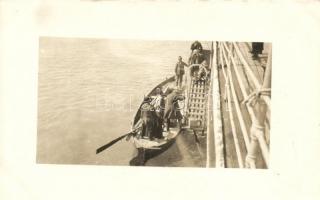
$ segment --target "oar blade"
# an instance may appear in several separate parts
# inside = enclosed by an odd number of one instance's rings
[[[141,129],[140,125],[139,127],[138,127],[134,130],[117,138],[106,144],[100,147],[96,150],[96,154],[97,154],[107,149],[119,141],[126,137],[130,136],[134,136],[137,132],[137,131]]]
[[[100,147],[96,150],[96,154],[97,154],[107,149],[122,139],[128,135],[132,133],[129,133],[124,135],[120,137],[119,137],[112,141]]]

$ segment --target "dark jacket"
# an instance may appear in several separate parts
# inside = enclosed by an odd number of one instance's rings
[[[196,41],[192,43],[191,48],[192,52],[195,48],[196,49],[202,50],[202,46],[200,42]]]
[[[177,62],[175,69],[175,72],[177,76],[182,75],[186,74],[185,73],[184,66],[188,66],[185,62],[181,61],[182,62]]]
[[[183,116],[182,115],[178,104],[178,100],[184,100],[184,96],[180,95],[175,92],[172,92],[172,93],[168,95],[166,99],[165,106],[164,118],[167,119],[182,119]]]

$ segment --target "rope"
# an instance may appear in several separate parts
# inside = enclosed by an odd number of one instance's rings
[[[262,88],[260,89],[259,89],[253,92],[244,99],[242,103],[245,104],[247,103],[252,106],[253,105],[255,105],[257,101],[256,100],[262,96],[269,96],[270,98],[271,94],[271,88]]]

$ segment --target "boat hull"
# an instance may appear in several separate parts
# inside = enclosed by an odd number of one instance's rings
[[[174,143],[175,139],[181,130],[177,128],[170,128],[170,131],[168,132],[163,131],[164,138],[151,140],[144,138],[139,138],[139,136],[132,137],[132,140],[135,147],[138,151],[137,156],[133,158],[130,162],[130,165],[141,166],[139,165],[144,165],[145,162],[149,159],[153,157],[158,155],[166,150]],[[155,95],[156,91],[156,88],[173,87],[175,83],[175,77],[173,76],[159,84],[151,90],[147,96],[151,96]],[[140,125],[141,127],[141,121],[140,119],[141,115],[140,110],[142,103],[141,104],[135,116],[134,117],[134,121],[132,129],[137,129]]]

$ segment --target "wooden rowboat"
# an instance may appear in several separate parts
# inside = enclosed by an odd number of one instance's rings
[[[138,151],[138,155],[130,161],[130,165],[143,165],[149,159],[163,152],[171,146],[174,142],[180,131],[180,128],[170,127],[169,132],[163,131],[164,138],[151,140],[147,138],[142,138],[139,133],[132,137],[132,141],[135,147]],[[175,86],[175,77],[173,76],[159,84],[151,90],[147,96],[151,97],[155,95],[157,88],[163,88],[165,94],[167,88],[171,87],[171,88]],[[141,114],[140,110],[142,102],[134,117],[133,123],[132,130],[137,130],[141,126],[141,122],[140,118]],[[175,123],[172,124],[175,126]]]

